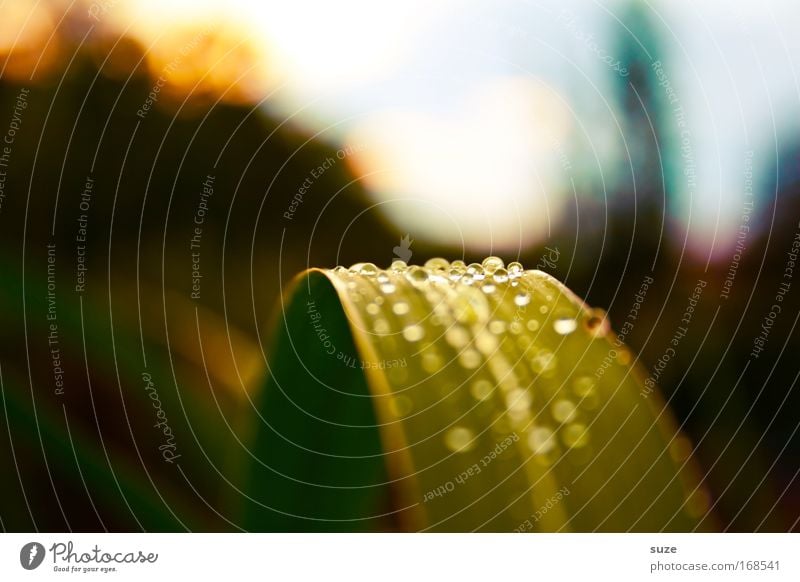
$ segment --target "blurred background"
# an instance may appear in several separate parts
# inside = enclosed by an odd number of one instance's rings
[[[474,261],[491,254],[549,271],[592,305],[603,308],[658,385],[694,446],[720,527],[733,531],[797,531],[800,512],[798,409],[800,282],[800,105],[798,7],[794,1],[657,0],[460,2],[259,2],[255,0],[0,0],[0,377],[2,396],[0,527],[4,530],[236,530],[239,489],[255,422],[253,407],[264,376],[281,290],[306,267],[371,261],[385,267],[396,257],[418,264],[435,255]]]

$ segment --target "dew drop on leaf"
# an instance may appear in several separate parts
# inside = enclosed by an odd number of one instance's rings
[[[484,400],[490,397],[494,389],[494,385],[489,381],[485,379],[478,379],[473,382],[470,389],[472,396],[477,400]]]
[[[610,325],[606,313],[601,309],[593,309],[585,320],[585,326],[588,332],[595,337],[603,337],[610,331]]]
[[[547,350],[539,350],[530,360],[531,367],[533,371],[540,374],[550,372],[555,368],[556,362],[556,356]]]
[[[515,389],[510,391],[506,395],[506,405],[510,411],[527,411],[531,404],[531,397],[528,391],[521,389]]]
[[[557,318],[553,323],[553,327],[554,331],[560,335],[567,335],[573,332],[577,327],[577,323],[574,318]]]
[[[405,327],[402,332],[405,339],[410,342],[414,342],[418,341],[424,337],[424,329],[420,325],[414,324]]]
[[[358,273],[362,275],[371,277],[378,274],[379,270],[375,264],[371,263],[362,263],[357,270]]]
[[[494,320],[489,323],[488,328],[490,332],[499,335],[503,334],[506,331],[507,327],[505,322],[501,320]]]
[[[552,405],[551,412],[554,419],[559,422],[568,422],[573,419],[576,411],[574,403],[565,399],[559,399]]]
[[[478,367],[481,362],[481,358],[480,354],[475,349],[467,348],[461,353],[459,357],[459,361],[464,368],[469,369],[474,369]]]
[[[397,315],[404,315],[408,313],[410,309],[408,303],[404,301],[396,301],[392,307],[392,311]]]
[[[473,280],[482,280],[484,277],[484,269],[480,264],[476,263],[471,263],[466,270],[466,274],[470,276]]]
[[[509,278],[508,271],[503,268],[499,268],[494,272],[493,277],[494,282],[500,284],[507,282]]]
[[[430,351],[423,354],[421,363],[423,370],[431,374],[439,371],[442,367],[443,362],[441,357],[435,352]]]
[[[428,273],[421,267],[414,266],[409,268],[406,273],[409,280],[413,283],[425,283],[428,279]]]
[[[584,446],[589,442],[588,432],[584,424],[577,423],[570,424],[565,427],[562,432],[562,439],[565,445],[571,448],[579,448]]]
[[[452,268],[449,273],[449,279],[454,282],[456,282],[460,280],[464,274],[464,270],[455,268]]]
[[[548,453],[553,449],[555,444],[553,431],[548,428],[542,427],[536,427],[531,430],[528,436],[528,444],[530,448],[534,453],[539,455]]]
[[[485,273],[489,275],[493,274],[497,269],[504,267],[504,262],[499,257],[493,256],[489,256],[483,260],[482,265]]]
[[[475,347],[481,352],[486,355],[490,354],[496,350],[498,345],[496,337],[487,331],[481,331],[475,338],[474,343]]]
[[[524,269],[523,265],[517,261],[509,263],[507,269],[509,276],[514,277],[521,275]]]
[[[588,376],[578,376],[573,382],[573,389],[575,394],[580,397],[583,398],[592,394],[595,390],[595,380]]]
[[[445,339],[451,346],[457,349],[460,349],[466,346],[470,340],[470,334],[463,328],[454,324],[445,333]]]
[[[445,271],[450,268],[450,263],[446,259],[439,257],[429,259],[424,265],[426,269],[437,270]]]
[[[530,302],[531,298],[530,294],[526,292],[523,292],[516,295],[514,299],[514,302],[517,306],[522,307],[528,305]]]

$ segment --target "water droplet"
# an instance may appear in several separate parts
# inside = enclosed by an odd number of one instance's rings
[[[571,448],[579,448],[588,444],[589,438],[588,432],[584,424],[577,423],[566,425],[562,432],[562,439],[565,445]]]
[[[454,282],[459,281],[462,277],[464,275],[464,271],[460,269],[452,268],[449,273],[449,279]]]
[[[374,276],[378,274],[379,270],[375,264],[367,262],[368,263],[362,263],[357,270],[358,273],[364,276]]]
[[[515,320],[516,321],[512,321],[509,325],[509,330],[512,334],[517,335],[518,335],[523,332],[523,327],[521,323],[520,322]]]
[[[544,315],[545,314],[549,311],[549,309],[547,305],[541,305],[539,308],[539,312]]]
[[[486,331],[481,331],[476,337],[474,343],[476,348],[484,354],[488,355],[495,351],[498,345],[496,337]]]
[[[369,303],[366,307],[367,314],[368,313],[372,315],[377,315],[380,311],[380,307],[375,303]]]
[[[428,274],[423,268],[416,266],[412,266],[407,270],[406,274],[409,280],[413,283],[423,283],[428,280]]]
[[[538,330],[540,326],[540,325],[538,321],[539,320],[531,319],[527,321],[526,326],[528,330],[533,332]]]
[[[601,309],[593,309],[585,320],[584,324],[588,332],[595,337],[604,337],[610,330],[610,325],[606,313]]]
[[[440,370],[442,366],[442,359],[436,352],[430,351],[423,354],[421,363],[422,369],[431,374],[432,374]]]
[[[387,294],[391,294],[395,292],[396,288],[394,284],[390,283],[385,283],[379,286],[382,293]]]
[[[374,298],[374,302],[378,305],[383,305],[384,303],[384,298],[381,296],[379,295]]]
[[[499,268],[494,272],[493,276],[494,282],[500,284],[508,282],[509,276],[507,270],[503,268]]]
[[[559,399],[551,406],[551,412],[554,419],[559,422],[568,422],[572,420],[576,412],[575,404],[570,401],[565,399]]]
[[[514,302],[517,306],[522,307],[528,305],[530,302],[531,298],[530,294],[526,292],[523,292],[516,295],[514,299]]]
[[[450,268],[450,263],[446,259],[439,257],[428,259],[424,265],[428,269],[436,271],[437,270],[445,271]]]
[[[419,325],[414,324],[405,327],[402,332],[405,339],[410,342],[414,342],[418,341],[424,337],[424,329]]]
[[[490,332],[499,335],[503,334],[506,331],[507,327],[505,322],[501,320],[494,320],[489,323],[488,328]]]
[[[530,360],[532,370],[537,373],[544,374],[554,371],[556,364],[556,356],[551,352],[547,350],[539,350]]]
[[[392,307],[392,311],[397,315],[401,316],[407,314],[410,310],[408,303],[404,301],[396,301]]]
[[[458,426],[452,428],[447,431],[444,438],[447,448],[455,452],[466,452],[470,450],[474,447],[474,433],[468,428]]]
[[[457,349],[460,349],[466,346],[470,342],[470,337],[467,331],[460,326],[454,325],[449,328],[445,333],[445,339],[451,346]]]
[[[553,431],[548,428],[542,427],[536,427],[531,430],[528,436],[528,444],[533,453],[541,455],[546,454],[554,448],[555,440]]]
[[[486,294],[493,294],[496,289],[495,285],[489,282],[485,283],[481,286],[481,290]]]
[[[475,350],[471,348],[467,348],[461,352],[459,357],[459,361],[464,368],[469,369],[475,369],[480,365],[481,361],[481,357],[479,353]]]
[[[524,270],[523,265],[519,262],[510,262],[506,269],[511,277],[516,277],[522,274]]]
[[[400,260],[394,260],[391,264],[390,269],[395,272],[403,272],[407,269],[407,265],[404,261]]]
[[[573,390],[576,395],[582,398],[589,396],[595,391],[595,380],[588,376],[578,376],[573,382]]]
[[[575,319],[565,317],[556,319],[553,323],[553,328],[555,332],[561,335],[567,335],[573,332],[577,327],[577,323]]]
[[[478,379],[473,382],[470,389],[472,396],[477,400],[484,400],[490,397],[494,389],[493,383],[485,379]]]
[[[350,273],[356,274],[360,273],[360,270],[364,263],[356,263],[352,265],[351,266],[349,270]]]
[[[482,261],[482,266],[486,274],[492,275],[497,269],[504,267],[504,262],[499,257],[493,256],[489,256]]]
[[[348,272],[348,271],[345,267],[341,266],[336,266],[333,270],[334,273],[341,275]]]
[[[528,391],[521,389],[516,389],[509,391],[506,395],[506,404],[509,410],[514,411],[527,411],[530,407],[532,399]]]
[[[384,319],[380,318],[375,320],[373,324],[373,328],[375,332],[381,335],[389,333],[390,329],[388,322]]]
[[[451,268],[454,268],[465,271],[466,269],[466,265],[464,261],[462,260],[455,260],[450,263]]]
[[[471,263],[466,270],[466,274],[470,276],[474,280],[482,280],[484,277],[484,269],[480,264],[476,263]]]

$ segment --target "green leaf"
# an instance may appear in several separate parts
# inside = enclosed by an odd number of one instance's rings
[[[260,530],[609,531],[683,531],[713,528],[706,491],[699,486],[688,440],[677,431],[673,419],[630,352],[611,331],[604,313],[587,307],[553,277],[490,257],[482,265],[433,259],[423,267],[408,267],[399,260],[387,271],[368,264],[305,272],[295,281],[282,307],[270,360],[270,374],[260,402],[245,516],[248,528]]]

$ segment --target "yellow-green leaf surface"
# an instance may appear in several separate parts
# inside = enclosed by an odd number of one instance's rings
[[[706,492],[699,486],[688,440],[680,434],[657,392],[646,386],[632,354],[611,331],[604,313],[587,307],[553,277],[491,256],[480,265],[433,258],[422,267],[396,262],[386,271],[368,263],[306,272],[296,280],[283,302],[270,363],[270,378],[258,407],[259,417],[247,515],[251,529],[286,530],[571,531],[685,531],[711,529]]]

